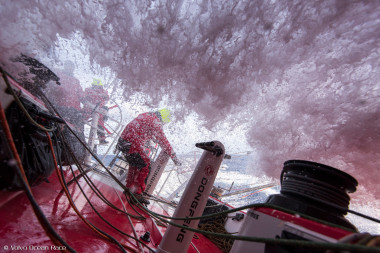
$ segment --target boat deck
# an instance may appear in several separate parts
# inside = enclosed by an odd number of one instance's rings
[[[116,252],[121,250],[115,243],[111,243],[88,227],[73,209],[60,184],[55,172],[50,176],[49,181],[32,188],[33,195],[50,223],[60,236],[73,248],[78,252]],[[89,173],[91,179],[106,199],[116,207],[133,215],[144,216],[144,220],[133,218],[120,211],[114,209],[98,197],[82,177],[79,181],[80,185],[93,206],[102,217],[115,227],[132,237],[136,234],[138,238],[147,232],[151,233],[150,242],[146,245],[155,250],[159,244],[166,229],[164,225],[157,223],[151,216],[135,205],[131,206],[122,192],[121,188],[108,177],[94,173]],[[54,245],[41,226],[25,193],[21,191],[15,192],[1,191],[0,196],[0,245],[2,250],[25,250],[37,252],[46,252],[46,249],[55,250]],[[149,252],[148,248],[114,229],[100,218],[93,209],[82,193],[78,185],[75,181],[68,186],[72,198],[80,214],[90,223],[110,235],[122,244],[127,246],[126,252]],[[188,252],[221,252],[215,245],[201,234],[195,234]],[[168,215],[162,203],[151,200],[149,209],[159,214]],[[72,174],[67,172],[66,181],[69,182],[72,178]]]

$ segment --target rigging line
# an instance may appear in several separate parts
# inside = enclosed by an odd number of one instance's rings
[[[334,204],[329,203],[322,200],[317,199],[315,200],[326,205],[330,205],[331,206],[351,213],[361,217],[372,221],[380,224],[380,220],[360,213],[355,211],[352,211]],[[237,211],[253,207],[262,206],[274,207],[279,210],[283,209],[287,212],[295,213],[296,212],[287,209],[275,206],[268,204],[251,204],[239,208],[231,209]],[[165,218],[182,220],[191,219],[200,219],[206,217],[206,216],[195,217],[189,218],[177,218],[165,216],[158,214],[156,215],[158,215]],[[317,222],[321,222],[325,223],[327,222],[320,220],[316,219],[313,217],[306,215],[302,214],[298,214],[309,219],[319,220]],[[227,213],[232,212],[229,210],[227,211],[220,212],[223,213]],[[211,216],[216,216],[215,214],[211,214]],[[151,211],[147,209],[150,213]],[[333,224],[331,224],[335,226],[337,225]],[[328,224],[330,224],[331,223],[326,223]]]
[[[110,174],[110,170],[109,172],[108,169],[105,168],[106,170],[111,176],[111,177],[115,178],[114,177],[111,172]],[[103,167],[105,167],[104,164],[103,164],[97,159]],[[92,155],[94,154],[90,151],[90,152]],[[118,180],[115,181],[119,183],[121,182],[118,182]],[[124,186],[121,187],[124,189]],[[96,158],[94,155],[95,159],[96,159]]]
[[[27,178],[19,155],[12,136],[6,117],[4,110],[0,101],[0,119],[3,129],[3,130],[6,135],[8,143],[13,155],[13,157],[16,161],[16,165],[11,165],[20,179],[25,192],[32,206],[34,212],[41,226],[44,230],[47,235],[55,245],[60,245],[64,246],[71,252],[76,252],[63,238],[59,236],[59,235],[52,226],[44,214],[42,210],[36,201],[31,190],[29,183]]]
[[[137,216],[130,213],[126,213],[125,211],[120,209],[113,204],[109,201],[104,196],[98,188],[94,185],[94,186],[99,192],[100,196],[101,194],[105,200],[103,200],[105,203],[114,209],[132,217],[139,220],[145,220],[146,218],[140,214],[139,215],[141,216]],[[88,177],[85,178],[85,179],[88,184],[90,183],[86,180],[88,180],[93,184],[92,180]],[[97,193],[98,197],[101,197],[98,195]],[[90,186],[92,189],[91,185]]]
[[[92,208],[103,221],[116,230],[120,233],[135,240],[139,241],[138,238],[135,238],[117,228],[110,223],[101,215],[100,214],[92,204],[91,202],[86,195],[83,190],[79,183],[77,176],[76,176],[74,171],[73,170],[71,165],[70,168],[72,172],[74,178],[72,179],[76,181],[76,182],[83,194],[86,199],[89,203]],[[64,144],[65,144],[70,152],[70,154],[76,163],[78,163],[78,162],[75,156],[69,146],[67,146],[67,143],[63,136],[60,137],[63,137]],[[141,218],[130,214],[126,212],[124,212],[128,217],[131,216],[137,219]],[[144,244],[145,246],[153,252],[154,252],[150,247]],[[86,178],[85,176],[84,178],[89,186],[92,188],[88,181],[87,182]],[[94,185],[95,188],[101,193],[98,188]],[[124,211],[117,208],[117,210],[122,212]],[[89,180],[93,183],[91,179],[89,178],[87,178]],[[100,198],[99,194],[98,197]],[[103,195],[102,196],[106,199]],[[95,190],[93,189],[92,189],[93,191]]]
[[[77,174],[78,179],[79,179],[85,175],[83,174],[86,174],[91,171],[93,170],[90,168],[86,170],[85,169],[83,173],[79,171],[80,172],[78,176]],[[68,187],[70,185],[75,181],[74,178],[72,179],[68,182],[67,183]],[[61,191],[63,194],[63,189]]]
[[[51,139],[48,133],[46,132],[49,142],[50,149],[52,150],[52,155],[57,175],[62,187],[65,191],[65,193],[70,204],[73,209],[82,220],[90,228],[95,232],[104,238],[118,245],[122,251],[123,252],[127,253],[124,248],[123,246],[127,247],[129,246],[123,245],[122,245],[114,238],[98,228],[92,224],[80,214],[80,213],[72,199],[68,189],[65,184],[65,180],[58,167]],[[61,165],[61,169],[62,171],[62,167]]]
[[[176,175],[178,180],[181,185],[183,184],[180,179],[179,177],[179,173],[177,171]],[[182,173],[181,172],[181,174],[182,174]]]
[[[149,196],[149,200],[155,201],[156,202],[160,202],[168,205],[175,208],[178,206],[176,205],[175,204],[175,203],[167,201],[158,197],[159,196],[155,196],[147,193],[143,193],[148,196]]]
[[[84,192],[83,188],[81,187],[77,177],[79,177],[75,175],[74,169],[73,171],[72,166],[70,166],[71,171],[73,175],[73,180],[75,180],[82,193],[88,202],[91,207],[101,219],[111,227],[120,233],[132,239],[140,242],[137,237],[133,237],[114,226],[103,217],[96,209],[88,198],[86,194]],[[154,252],[150,247],[144,244],[147,248],[153,252]],[[126,212],[125,215],[126,213],[128,217],[128,219],[130,215]],[[131,250],[136,251],[132,248],[128,248]],[[73,159],[76,159],[74,155]],[[70,154],[73,156],[73,153]],[[127,245],[126,247],[128,247]],[[123,202],[122,203],[123,205]]]
[[[193,220],[210,218],[219,216],[230,213],[239,211],[250,208],[256,208],[263,207],[270,208],[296,215],[299,215],[300,217],[315,221],[324,224],[328,225],[332,227],[335,227],[354,232],[357,232],[353,230],[345,227],[344,227],[328,222],[300,213],[294,212],[296,211],[291,210],[271,204],[261,203],[252,204],[240,207],[222,211],[217,213],[205,215],[204,216],[192,217],[179,217],[181,218],[167,216],[156,213],[148,209],[143,206],[138,202],[139,203],[139,207],[143,209],[147,212],[154,216],[174,220]],[[133,198],[135,198],[132,194]]]
[[[136,219],[143,220],[146,218],[142,216],[137,216],[129,213],[125,213],[125,211],[117,207],[107,199],[95,185],[91,179],[87,176],[85,176],[84,179],[89,186],[100,199],[106,204],[112,208],[125,214],[131,216]]]
[[[110,129],[113,131],[113,133],[108,133],[109,137],[110,136],[114,135],[112,134],[116,132],[116,130],[112,127],[111,126],[109,123],[105,123],[104,125]]]
[[[134,194],[129,191],[127,191],[128,196],[129,194],[129,200],[127,197],[127,200],[130,205],[136,212],[140,214],[134,207],[134,204],[131,202],[137,203],[138,207],[148,215],[151,217],[156,217],[155,214],[159,216],[161,216],[160,214],[156,213],[155,213],[151,211],[141,204],[141,203],[134,195]],[[167,216],[161,215],[166,218],[171,218],[175,219],[175,218]]]
[[[193,243],[194,242],[190,242],[191,245],[197,253],[201,253],[200,252]]]
[[[331,243],[317,242],[301,240],[288,239],[274,238],[270,238],[256,237],[233,235],[220,233],[216,233],[198,229],[196,229],[186,226],[179,225],[177,224],[158,217],[161,220],[173,226],[187,230],[206,235],[214,236],[233,239],[235,240],[239,240],[255,242],[264,243],[283,246],[294,246],[312,248],[325,249],[344,250],[348,250],[354,252],[375,252],[380,253],[380,248],[371,247],[362,245],[356,245],[345,243]]]
[[[67,186],[65,179],[63,175],[63,169],[60,163],[60,170],[59,172],[58,167],[56,161],[54,153],[53,155],[53,159],[56,166],[56,171],[58,172],[56,173],[61,172],[61,178],[59,178],[62,186],[65,191],[66,194],[70,203],[70,204],[76,212],[79,217],[87,224],[86,222],[87,220],[77,212],[77,209],[75,204],[72,198]],[[90,223],[91,222],[88,222],[92,227],[96,229],[96,230],[97,231],[93,230],[102,236],[102,234],[104,234],[104,238],[109,240],[110,241],[115,243],[120,247],[123,252],[125,252],[125,251],[122,245],[115,239],[111,236],[106,233]],[[51,149],[52,147],[51,139],[49,139],[49,144],[51,145]],[[62,183],[63,181],[63,185]]]
[[[83,176],[84,179],[89,186],[100,199],[106,204],[112,208],[123,213],[125,212],[111,203],[102,193],[97,187],[91,179],[85,172],[79,162],[75,156],[75,155],[71,149],[68,145],[66,140],[64,136],[62,135],[61,134],[61,139],[62,139],[65,146],[65,150],[68,150],[70,155],[72,156],[76,165]],[[131,215],[133,218],[138,219],[145,219],[145,217],[141,217],[126,213],[127,215]]]
[[[84,192],[83,188],[80,185],[79,181],[77,180],[77,176],[75,176],[74,171],[70,165],[70,167],[71,171],[75,180],[83,195],[86,199],[89,204],[94,211],[104,222],[117,231],[122,234],[133,239],[138,241],[138,239],[134,237],[133,237],[119,229],[113,225],[101,215],[93,205]],[[128,249],[133,251],[136,252],[135,249],[131,248],[128,246],[126,246]],[[149,248],[148,245],[147,247]],[[154,252],[153,249],[152,251]]]
[[[108,173],[110,173],[104,165],[97,157],[87,146],[77,135],[65,121],[65,124],[68,129],[83,146],[86,150],[90,152],[95,159],[105,168]],[[41,91],[41,96],[54,112],[61,118],[63,118],[62,117],[47,97]],[[123,212],[123,210],[119,209],[112,205],[113,204],[109,202],[111,207]],[[119,182],[118,183],[122,188],[126,188]],[[77,163],[78,168],[82,168],[80,165],[78,166],[79,163],[77,161],[76,165]],[[98,190],[101,195],[102,195],[105,200],[106,198],[101,194],[102,193]],[[95,185],[94,186],[97,190],[97,188]],[[107,201],[103,200],[106,203],[108,200]],[[114,179],[115,181],[115,177],[113,177]],[[94,191],[96,194],[95,190]]]
[[[223,206],[226,204],[224,202],[220,204],[210,205],[206,205],[205,208],[211,208]]]
[[[38,128],[44,131],[50,132],[55,131],[56,128],[55,127],[51,128],[46,128],[38,123],[31,117],[29,113],[24,106],[18,97],[15,93],[9,82],[8,77],[3,69],[0,66],[0,70],[3,76],[3,78],[9,91],[10,91],[15,100],[15,101],[23,112],[24,114],[30,122]]]
[[[126,196],[126,199],[128,203],[137,214],[143,217],[143,215],[137,210],[136,209],[134,204],[131,200],[131,199]],[[141,204],[136,198],[135,198],[138,203]],[[127,190],[128,194],[133,194],[131,193],[128,191]],[[140,210],[146,211],[145,210],[140,208]]]
[[[380,252],[380,249],[371,248],[366,246],[346,244],[338,243],[340,244],[325,243],[307,242],[298,240],[280,239],[265,238],[244,236],[235,236],[210,232],[197,229],[190,228],[186,226],[182,226],[164,219],[157,216],[157,218],[164,222],[177,227],[207,235],[216,236],[235,239],[235,240],[239,240],[259,242],[288,246],[301,246],[315,248],[324,248],[344,250],[348,249],[349,250],[353,250],[362,252]],[[256,206],[261,205],[259,206],[273,207],[273,205],[264,204],[254,204],[248,206]],[[217,215],[206,215],[202,218],[212,217]],[[220,212],[223,213],[229,213],[227,212]],[[237,209],[242,209],[241,207]]]
[[[131,219],[129,215],[127,215],[128,220],[130,224],[131,229],[132,227],[133,234],[134,234],[137,245],[141,251],[142,253],[143,251],[140,241],[139,242],[138,237],[136,231],[134,227]],[[126,208],[118,193],[117,192],[114,187],[113,188],[121,203],[126,213]]]
[[[274,185],[263,189],[261,189],[259,190],[249,194],[242,197],[240,198],[246,198],[252,195],[260,192],[271,188],[275,186]]]
[[[113,174],[103,163],[90,148],[88,148],[86,144],[85,145],[81,139],[80,141],[80,139],[74,131],[68,126],[69,131],[83,144],[85,148],[93,157],[107,172],[114,180],[116,182],[117,182],[122,189],[125,190],[127,189]]]
[[[135,229],[133,225],[132,221],[129,215],[127,215],[127,217],[133,232],[135,237],[134,239],[136,242],[142,253],[143,251],[141,244],[141,243],[145,246],[150,250],[153,252],[155,251],[151,249],[151,248],[144,243],[139,240]],[[127,211],[123,201],[122,200],[120,196],[112,184],[114,191],[118,197],[126,213],[127,213]]]
[[[234,195],[241,194],[248,192],[254,191],[255,190],[259,190],[268,187],[272,187],[277,186],[273,183],[266,183],[268,184],[260,185],[254,184],[256,185],[252,187],[245,186],[245,188],[239,189],[234,189],[234,191],[232,192],[227,193],[222,195],[221,197],[229,197]],[[225,190],[227,189],[221,188]]]
[[[167,211],[165,212],[169,213],[168,209],[170,208],[174,208],[175,210],[176,206],[172,203],[167,201],[164,201],[154,196],[150,195],[146,193],[145,194],[149,196],[150,196],[149,200],[155,201],[156,202],[158,206],[160,206],[162,210]],[[149,215],[150,217],[155,219],[158,222],[162,224],[162,222],[160,221],[155,217],[151,215]],[[166,225],[165,226],[166,228]]]

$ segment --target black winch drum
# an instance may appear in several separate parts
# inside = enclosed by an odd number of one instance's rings
[[[266,202],[275,205],[303,214],[332,223],[356,230],[355,226],[345,219],[344,215],[347,214],[350,198],[347,194],[355,192],[358,184],[357,180],[348,174],[332,167],[322,164],[314,162],[299,160],[290,160],[285,162],[281,175],[281,190],[279,194],[269,196]]]

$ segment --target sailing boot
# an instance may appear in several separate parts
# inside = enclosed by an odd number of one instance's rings
[[[138,202],[143,205],[148,206],[150,203],[151,202],[144,198],[141,194],[134,194],[134,196],[135,198],[131,197],[129,198],[132,204],[137,204],[137,202]],[[136,197],[137,201],[135,200]]]
[[[135,196],[140,203],[146,206],[148,206],[150,203],[150,201],[146,199],[141,195],[137,195]]]

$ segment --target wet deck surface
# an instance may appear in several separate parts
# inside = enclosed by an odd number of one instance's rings
[[[61,186],[54,171],[48,182],[32,188],[33,194],[45,215],[58,234],[73,248],[78,252],[119,252],[120,248],[114,243],[108,241],[89,228],[75,212],[71,206],[65,193],[61,191]],[[24,192],[0,192],[0,251],[14,249],[20,249],[37,252],[46,252],[46,248],[50,250],[55,247],[37,220],[27,196]],[[166,229],[164,226],[158,225],[147,213],[135,206],[136,210],[147,219],[141,220],[130,217],[131,224],[127,215],[109,206],[95,194],[82,177],[79,182],[84,192],[101,216],[114,226],[134,238],[133,226],[138,237],[149,231],[151,235],[151,242],[146,245],[154,249],[158,246]],[[92,224],[113,237],[121,243],[133,248],[138,252],[142,252],[135,240],[131,239],[112,228],[101,219],[92,208],[82,193],[79,187],[74,181],[68,188],[77,208],[82,216]],[[106,199],[118,208],[134,215],[139,215],[129,204],[120,187],[109,178],[95,173],[88,173],[95,185],[102,193]],[[218,248],[201,235],[197,234],[196,239],[192,239],[199,252],[219,252]],[[161,214],[168,215],[163,209],[163,204],[152,201],[148,209]],[[67,182],[72,179],[72,174],[68,172]],[[191,245],[188,252],[197,252]],[[144,252],[150,252],[147,248],[143,246]]]

